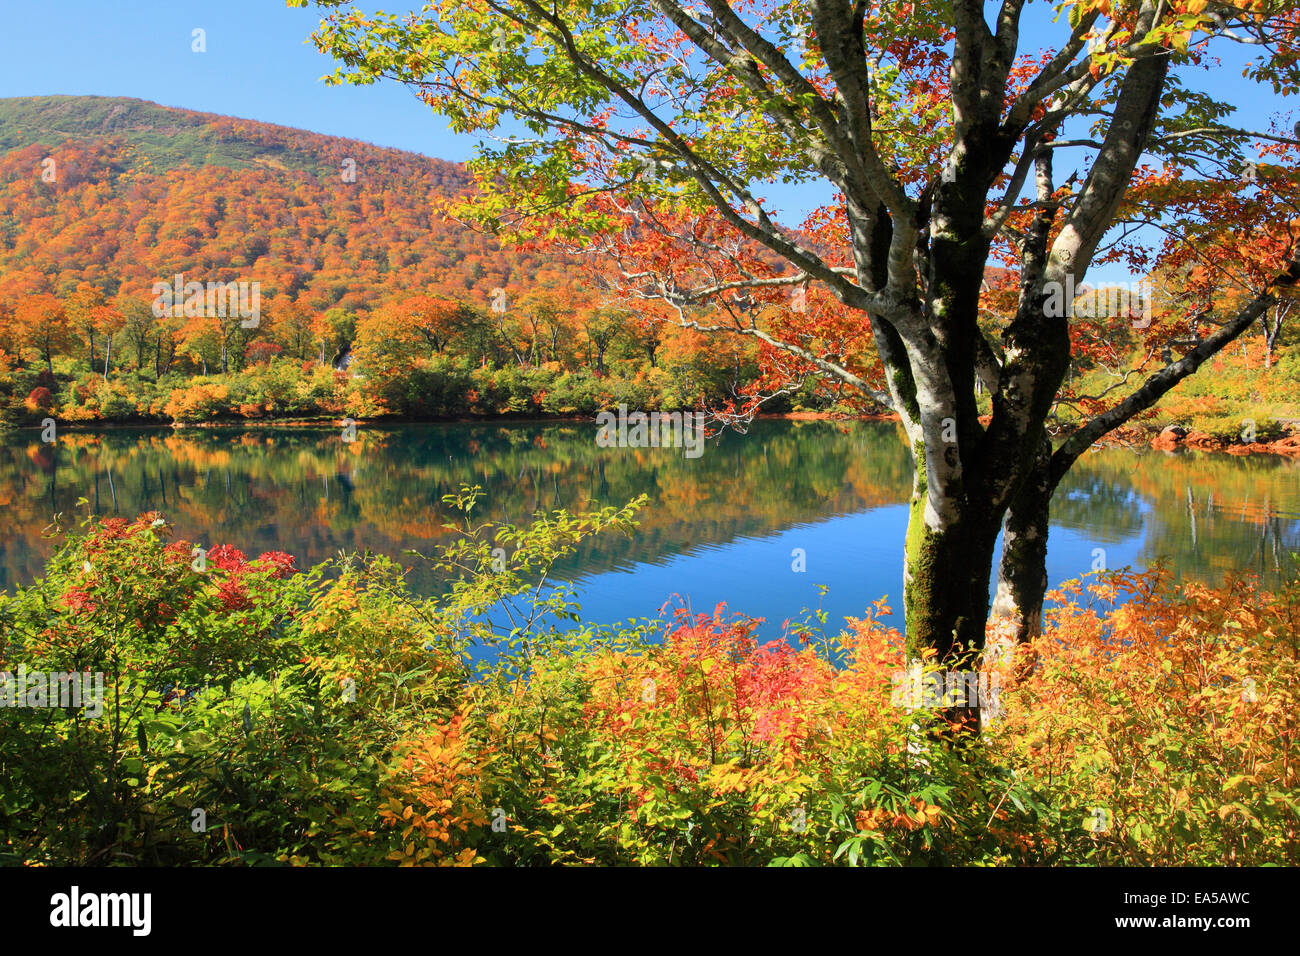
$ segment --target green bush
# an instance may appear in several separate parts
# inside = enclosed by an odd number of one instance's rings
[[[1272,596],[1235,581],[1221,591],[1173,586],[1166,575],[1112,576],[1064,597],[1042,638],[1003,670],[1002,716],[981,735],[954,735],[933,710],[908,709],[895,697],[904,662],[902,636],[881,623],[877,607],[836,635],[799,625],[800,643],[757,644],[754,621],[718,610],[614,627],[584,626],[568,586],[538,587],[592,535],[633,530],[635,508],[542,515],[529,527],[478,524],[474,489],[448,498],[465,516],[457,538],[432,558],[447,588],[437,599],[411,593],[403,569],[384,557],[348,557],[300,573],[280,552],[250,560],[234,549],[173,542],[161,515],[90,522],[60,547],[40,582],[0,597],[0,671],[102,673],[103,707],[0,707],[0,862],[36,864],[661,864],[665,865],[1170,864],[1295,864],[1298,588]]]

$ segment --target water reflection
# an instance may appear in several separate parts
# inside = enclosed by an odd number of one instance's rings
[[[75,515],[82,497],[96,514],[131,516],[146,510],[162,510],[174,520],[178,535],[207,544],[230,543],[250,553],[280,548],[311,564],[344,549],[369,548],[391,554],[437,543],[450,516],[440,497],[470,482],[485,487],[484,508],[491,518],[521,521],[537,510],[623,503],[641,493],[650,496],[639,535],[595,541],[560,570],[583,581],[588,610],[609,620],[652,613],[674,592],[702,608],[718,600],[777,621],[817,602],[815,583],[831,586],[830,611],[853,615],[882,593],[897,598],[901,585],[901,541],[911,466],[895,425],[867,423],[759,422],[746,437],[727,433],[694,460],[673,449],[600,449],[592,425],[432,425],[359,429],[356,442],[344,442],[338,430],[288,428],[159,430],[61,434],[56,445],[41,444],[38,432],[11,432],[0,438],[0,502],[4,516],[0,555],[0,587],[33,580],[54,544],[40,535],[56,513]],[[1255,569],[1270,586],[1295,571],[1289,555],[1300,547],[1300,464],[1275,458],[1107,450],[1085,456],[1062,485],[1054,502],[1048,571],[1054,581],[1086,572],[1100,546],[1109,566],[1146,565],[1163,556],[1182,578],[1214,581],[1229,569]],[[805,549],[807,573],[792,571],[794,549]],[[419,567],[412,574],[417,588],[437,586]]]

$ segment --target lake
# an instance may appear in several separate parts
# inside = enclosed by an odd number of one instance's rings
[[[678,449],[598,448],[595,424],[440,424],[360,428],[352,442],[339,429],[304,428],[66,431],[45,445],[36,431],[0,433],[1,588],[33,581],[54,544],[41,533],[57,512],[68,525],[86,511],[126,517],[157,509],[174,521],[177,536],[210,546],[226,542],[253,556],[265,550],[287,550],[305,567],[344,550],[368,548],[398,557],[409,547],[425,551],[448,538],[442,526],[452,516],[440,498],[468,483],[483,486],[485,516],[522,523],[536,510],[622,504],[642,493],[649,495],[636,536],[597,538],[559,570],[578,585],[585,618],[603,623],[655,615],[674,596],[696,610],[711,611],[717,603],[768,621],[762,635],[776,637],[783,621],[821,604],[835,623],[887,595],[901,625],[902,547],[911,464],[895,424],[764,421],[744,435],[724,433],[693,460]],[[1089,572],[1101,548],[1107,568],[1145,568],[1163,558],[1179,579],[1218,583],[1229,570],[1253,570],[1268,587],[1296,574],[1292,553],[1300,550],[1300,463],[1277,458],[1106,449],[1086,454],[1062,483],[1054,501],[1048,559],[1051,584]],[[423,591],[439,585],[427,569],[416,566],[411,581]],[[795,571],[800,548],[806,571]]]

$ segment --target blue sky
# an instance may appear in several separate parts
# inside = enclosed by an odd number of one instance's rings
[[[369,87],[328,87],[318,79],[333,69],[332,61],[306,42],[319,18],[313,9],[287,8],[281,0],[52,0],[5,0],[0,45],[0,97],[59,94],[131,96],[173,106],[258,120],[415,151],[450,160],[464,160],[472,154],[473,141],[449,133],[443,121],[397,84],[379,84]],[[207,53],[191,52],[191,30],[205,29]]]
[[[175,106],[264,121],[415,151],[449,160],[465,160],[473,154],[473,140],[454,134],[404,87],[386,83],[363,87],[327,87],[319,78],[334,68],[307,40],[319,17],[314,9],[287,8],[281,0],[13,0],[5,0],[0,45],[0,97],[57,94],[126,95]],[[1196,85],[1250,106],[1239,118],[1240,125],[1265,127],[1271,115],[1286,106],[1267,91],[1253,91],[1241,77],[1242,54],[1236,52],[1230,65],[1202,74]],[[774,187],[767,193],[778,213],[804,212],[828,193],[803,187]],[[1030,36],[1050,25],[1051,13],[1046,4],[1035,4],[1027,11],[1026,34]],[[198,26],[206,31],[207,53],[191,52],[191,31]],[[389,9],[404,9],[404,4],[382,4]],[[1093,274],[1094,279],[1123,277]]]

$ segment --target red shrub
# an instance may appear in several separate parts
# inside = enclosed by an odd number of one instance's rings
[[[26,400],[27,407],[32,410],[48,410],[52,407],[53,399],[53,395],[49,388],[42,386],[38,386],[31,391]]]

